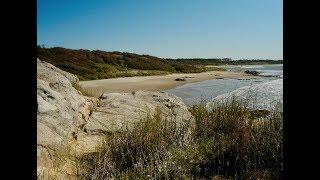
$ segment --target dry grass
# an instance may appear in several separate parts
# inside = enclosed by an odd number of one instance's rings
[[[200,156],[194,156],[194,152],[186,152],[185,160],[193,159],[194,162],[197,162],[195,166],[186,162],[181,164],[188,168],[193,167],[193,175],[200,176],[209,176],[213,173],[227,177],[246,179],[250,178],[257,179],[258,177],[262,179],[276,179],[281,176],[282,166],[282,116],[280,112],[276,111],[270,113],[270,115],[262,117],[260,120],[254,119],[258,116],[252,116],[253,112],[245,108],[242,103],[235,100],[228,103],[215,105],[209,112],[203,105],[193,107],[192,111],[196,119],[196,129],[194,133],[195,143],[194,148],[187,148],[199,150],[195,154]],[[261,121],[265,122],[257,125],[256,121]]]
[[[159,113],[136,124],[134,128],[121,133],[113,133],[108,135],[108,143],[99,152],[91,154],[81,159],[80,168],[85,169],[85,173],[81,174],[82,178],[89,179],[106,179],[110,178],[121,179],[196,179],[201,178],[210,179],[214,178],[239,179],[279,179],[282,175],[282,114],[276,111],[271,112],[267,115],[259,116],[262,123],[256,123],[256,115],[253,116],[251,111],[243,107],[238,101],[235,100],[227,104],[219,104],[208,110],[202,105],[192,106],[191,111],[195,118],[196,125],[192,132],[191,138],[187,141],[182,140],[187,132],[187,127],[178,128],[174,122],[161,118]]]
[[[149,176],[157,179],[169,175],[165,171],[161,171],[163,160],[168,154],[168,149],[174,147],[181,146],[181,143],[185,142],[185,138],[188,131],[187,125],[183,126],[177,126],[176,122],[166,119],[161,118],[159,110],[152,118],[150,116],[134,125],[133,129],[118,133],[112,133],[107,136],[108,142],[99,152],[88,155],[82,159],[82,168],[87,170],[88,173],[81,175],[86,179],[104,179],[108,178],[125,179],[144,179]]]
[[[103,90],[93,89],[86,89],[82,88],[80,84],[78,83],[73,83],[72,86],[83,95],[85,96],[92,97],[99,97],[103,92]]]

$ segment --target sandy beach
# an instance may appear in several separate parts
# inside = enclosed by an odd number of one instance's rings
[[[156,91],[160,91],[170,89],[188,83],[198,82],[212,79],[225,78],[235,78],[239,79],[244,78],[249,78],[253,77],[244,73],[227,71],[209,71],[209,72],[185,74],[183,73],[177,73],[168,75],[156,76],[146,76],[128,77],[107,79],[84,81],[80,81],[80,86],[87,92],[95,97],[99,97],[102,93],[107,92],[107,93],[114,92],[130,92],[140,90]],[[176,78],[184,78],[186,81],[175,81]]]

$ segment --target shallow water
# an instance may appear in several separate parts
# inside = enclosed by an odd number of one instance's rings
[[[245,86],[249,86],[260,83],[263,83],[277,79],[281,79],[283,71],[282,65],[257,65],[235,66],[230,65],[228,66],[224,66],[227,70],[232,71],[241,71],[250,70],[259,71],[263,75],[268,75],[266,76],[272,75],[277,77],[262,77],[260,76],[253,79],[244,80],[236,79],[218,79],[210,80],[194,83],[187,84],[173,88],[174,89],[167,90],[167,92],[171,93],[181,98],[187,105],[191,105],[201,103],[206,103],[210,101],[214,98],[220,95],[225,94]]]
[[[260,75],[270,76],[274,76],[281,77],[283,74],[283,65],[281,64],[277,64],[273,65],[245,65],[241,66],[237,65],[229,65],[221,66],[221,67],[226,69],[230,71],[239,71],[243,72],[247,70],[253,71],[257,71],[261,74]]]
[[[246,107],[250,109],[269,110],[271,110],[275,108],[280,111],[283,111],[282,104],[283,106],[283,79],[280,78],[275,80],[264,82],[266,83],[260,83],[249,86],[245,86],[237,89],[229,93],[226,93],[218,96],[212,99],[207,105],[207,107],[209,107],[217,102],[231,102],[234,96],[241,100],[241,102],[245,102]]]

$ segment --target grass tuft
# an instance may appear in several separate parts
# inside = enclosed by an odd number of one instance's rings
[[[252,111],[244,107],[242,103],[234,99],[232,102],[216,104],[209,109],[202,105],[195,105],[190,109],[195,119],[195,128],[192,129],[190,137],[186,141],[184,137],[189,133],[187,123],[184,128],[179,126],[172,120],[163,118],[159,111],[154,116],[150,116],[137,123],[131,128],[123,132],[116,132],[108,134],[107,138],[107,142],[98,152],[89,154],[81,158],[79,167],[82,174],[78,175],[83,179],[282,179],[283,157],[282,152],[283,148],[282,143],[282,137],[283,119],[282,114],[278,111],[274,111],[266,113]]]

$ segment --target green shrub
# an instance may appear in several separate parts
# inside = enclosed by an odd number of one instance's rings
[[[37,51],[37,56],[40,60],[48,62],[66,71],[76,75],[82,80],[90,80],[120,77],[141,76],[167,74],[175,72],[186,73],[197,73],[211,70],[202,65],[190,63],[185,61],[173,61],[147,55],[141,55],[123,52],[108,52],[96,50],[92,51],[80,49],[76,50],[57,47],[51,48],[47,48],[38,46]],[[140,70],[140,73],[135,73],[131,70]]]

